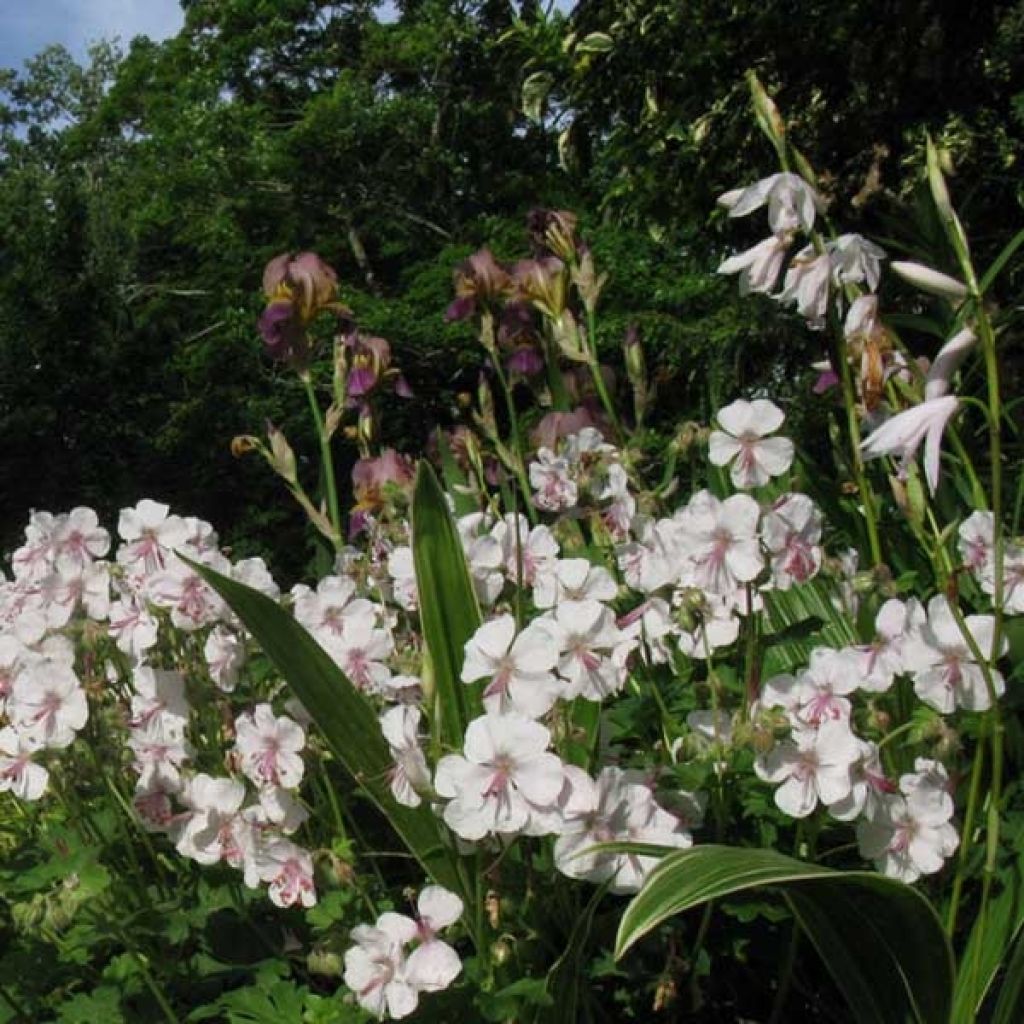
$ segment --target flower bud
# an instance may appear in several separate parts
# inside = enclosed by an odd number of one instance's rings
[[[270,445],[271,456],[270,461],[272,467],[284,480],[293,485],[297,483],[297,464],[295,455],[284,434],[268,420],[267,425],[267,434]]]
[[[499,938],[490,946],[490,953],[492,962],[497,966],[501,966],[508,962],[512,955],[512,948],[510,943],[504,938]]]
[[[343,973],[343,962],[341,957],[335,952],[325,949],[319,948],[311,950],[307,957],[307,968],[310,973],[328,977],[341,977]]]
[[[251,435],[238,435],[233,438],[230,444],[231,453],[234,457],[239,458],[251,451],[259,450],[262,446],[259,439]]]
[[[775,103],[764,88],[755,71],[749,71],[748,76],[748,83],[750,90],[756,118],[761,129],[780,153],[784,150],[786,130],[784,122]]]
[[[921,264],[909,261],[893,261],[890,266],[896,274],[912,285],[930,294],[956,302],[963,300],[968,294],[966,286],[957,279]]]

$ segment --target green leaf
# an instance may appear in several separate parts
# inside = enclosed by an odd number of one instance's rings
[[[846,616],[837,609],[831,598],[837,594],[835,584],[820,578],[785,591],[771,591],[764,594],[764,630],[765,664],[764,674],[768,676],[806,665],[812,650],[819,645],[840,648],[859,642],[856,634]]]
[[[984,918],[978,920],[972,928],[959,963],[956,979],[952,1020],[953,1024],[968,1024],[976,1019],[1008,952],[1024,926],[1024,857],[1016,861],[1015,870],[1004,875],[1004,886],[990,902]]]
[[[300,623],[271,599],[249,587],[188,559],[189,563],[226,602],[253,635],[319,727],[339,762],[389,821],[408,849],[436,882],[461,893],[454,855],[444,844],[442,829],[427,804],[412,809],[398,804],[391,795],[387,780],[392,761],[373,707]]]
[[[554,77],[550,72],[538,71],[528,76],[523,83],[521,104],[524,114],[533,121],[539,122],[542,116],[543,104],[554,82]]]
[[[617,936],[616,957],[621,957],[635,942],[670,917],[708,901],[750,889],[772,887],[781,889],[795,916],[847,1000],[855,1019],[866,1024],[903,1024],[908,1018],[923,1024],[947,1024],[952,1001],[953,979],[952,953],[932,906],[913,888],[873,872],[840,872],[790,858],[772,851],[708,845],[671,853],[656,867],[624,913]]]
[[[600,32],[592,32],[581,39],[576,45],[575,50],[579,53],[605,53],[611,51],[614,46],[614,41],[612,37],[606,33]]]
[[[421,627],[433,674],[434,731],[450,749],[461,749],[467,721],[482,712],[478,687],[468,687],[460,681],[465,645],[481,624],[481,616],[460,539],[443,491],[430,464],[422,460],[418,467],[412,504],[412,546],[417,584]]]
[[[992,1018],[992,1024],[1016,1024],[1024,1018],[1024,932],[1017,938],[999,994]]]
[[[569,1021],[576,1022],[583,1020],[580,1010],[581,986],[586,984],[584,968],[584,955],[598,905],[606,893],[607,885],[602,885],[593,895],[574,925],[565,950],[548,972],[547,986],[552,1002],[539,1011],[536,1018],[539,1023],[562,1024]]]
[[[986,271],[979,284],[979,291],[984,295],[1017,250],[1024,242],[1024,230],[1021,230],[1010,240]]]

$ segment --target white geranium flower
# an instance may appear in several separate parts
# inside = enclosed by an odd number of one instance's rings
[[[317,901],[313,875],[313,863],[310,853],[289,840],[278,837],[259,844],[252,857],[254,871],[260,880],[268,883],[268,896],[277,907],[286,908],[298,904],[306,908],[314,906]]]
[[[347,576],[327,576],[320,580],[315,591],[304,585],[298,585],[292,589],[294,617],[325,647],[330,637],[340,637],[348,624],[356,620],[368,620],[371,628],[376,624],[377,614],[375,606],[368,600],[355,597],[356,582]]]
[[[157,643],[159,626],[157,620],[150,612],[141,596],[133,593],[125,593],[112,603],[109,609],[109,624],[108,629],[118,648],[137,662],[141,661],[147,651]]]
[[[245,663],[245,644],[236,633],[224,626],[216,626],[209,634],[204,645],[203,652],[211,678],[217,687],[225,693],[232,693],[237,683],[239,674]]]
[[[576,506],[578,498],[578,490],[576,482],[571,478],[569,459],[555,455],[550,449],[541,447],[538,451],[534,460],[529,464],[529,481],[535,492],[533,500],[536,507],[545,511],[556,512]]]
[[[387,560],[387,570],[392,582],[392,592],[395,600],[405,611],[414,612],[418,609],[418,595],[412,549],[407,544],[394,548],[389,554]]]
[[[72,667],[50,659],[41,659],[31,663],[22,670],[14,681],[7,704],[7,714],[16,731],[27,735],[31,741],[48,748],[64,748],[72,743],[77,732],[83,728],[88,718],[88,706],[86,696]]]
[[[503,565],[507,578],[518,585],[537,588],[541,580],[547,577],[554,571],[559,550],[558,542],[547,526],[542,524],[531,529],[526,516],[509,514],[495,524],[490,535],[500,545]]]
[[[907,604],[895,598],[886,601],[879,610],[875,624],[876,635],[872,643],[852,648],[858,660],[861,689],[870,692],[883,692],[889,689],[897,675],[905,671],[904,651],[908,627],[912,617],[923,613],[918,602],[912,598]]]
[[[820,647],[812,650],[808,666],[799,676],[799,705],[796,711],[796,717],[801,723],[817,728],[829,721],[849,721],[851,704],[846,696],[856,690],[861,682],[855,653],[848,649],[840,650]]]
[[[994,555],[994,523],[991,511],[976,510],[960,525],[958,530],[960,555],[964,562],[974,573],[983,576],[991,572]]]
[[[245,794],[245,785],[240,781],[228,778],[215,778],[201,772],[187,782],[181,795],[182,800],[189,809],[174,825],[175,843],[178,852],[205,865],[212,865],[223,859],[237,866],[243,862],[245,855],[245,825],[239,813]]]
[[[135,691],[131,699],[131,717],[129,723],[135,729],[145,728],[153,719],[162,718],[162,725],[168,732],[183,735],[188,723],[190,709],[185,694],[185,679],[180,673],[172,670],[155,669],[141,664],[133,669],[133,687]]]
[[[595,565],[585,558],[555,559],[551,571],[536,579],[533,593],[535,606],[542,609],[552,608],[562,600],[584,600],[611,601],[617,596],[618,588],[613,577],[603,566]]]
[[[356,615],[345,619],[340,634],[324,633],[318,638],[328,653],[339,666],[354,686],[363,691],[378,692],[386,685],[391,673],[386,661],[393,651],[392,635],[385,629],[375,628],[375,618],[368,615]]]
[[[823,554],[820,544],[822,528],[822,515],[815,503],[804,494],[790,493],[778,498],[765,513],[761,527],[762,541],[771,555],[772,584],[778,589],[787,590],[795,583],[806,582],[817,574],[821,566]]]
[[[709,458],[714,465],[723,466],[732,463],[730,474],[734,486],[743,489],[761,486],[773,477],[784,474],[792,463],[794,452],[793,442],[785,437],[768,437],[782,425],[784,414],[774,403],[764,399],[757,399],[751,402],[739,398],[720,410],[716,416],[721,430],[712,430],[709,441]]]
[[[301,726],[286,716],[276,717],[270,704],[261,702],[251,713],[245,711],[236,718],[236,750],[242,771],[258,786],[279,786],[292,789],[300,784],[304,771],[304,766],[300,753],[305,745],[305,733]]]
[[[467,684],[482,679],[488,680],[483,692],[483,704],[488,711],[497,713],[512,710],[531,718],[538,718],[552,707],[561,690],[553,673],[559,654],[557,643],[550,633],[535,622],[517,636],[515,619],[507,613],[482,624],[465,646],[465,656],[460,679]]]
[[[639,649],[645,661],[652,665],[664,664],[670,661],[672,654],[669,639],[679,633],[678,627],[672,618],[670,606],[662,598],[650,598],[617,621],[620,640],[612,656],[617,663],[625,665],[633,651]]]
[[[459,956],[451,946],[437,937],[440,932],[453,924],[461,917],[464,907],[461,899],[457,895],[438,885],[429,885],[422,890],[417,901],[417,937],[421,942],[409,956],[406,965],[406,978],[418,991],[435,992],[447,988],[461,972],[462,966]]]
[[[60,517],[52,538],[57,569],[64,574],[79,573],[95,559],[106,555],[110,547],[110,536],[107,530],[99,526],[98,516],[94,510],[86,507],[77,507],[65,516]]]
[[[495,715],[490,713],[473,720],[465,730],[464,755],[446,755],[437,766],[434,788],[440,796],[449,800],[443,811],[444,821],[463,839],[475,841],[490,833],[508,834],[528,830],[532,815],[554,807],[565,782],[564,768],[559,758],[548,751],[551,735],[543,725],[516,714]]]
[[[9,726],[0,730],[0,792],[10,792],[20,799],[28,801],[38,800],[44,792],[48,782],[49,774],[46,768],[34,762],[31,758],[40,750],[39,745],[27,735],[19,733]]]
[[[375,926],[359,925],[352,929],[351,937],[356,944],[345,951],[344,983],[355,995],[360,1006],[381,1019],[386,1015],[394,1019],[400,1019],[412,1013],[418,1005],[418,990],[407,980],[404,946],[416,936],[416,923],[404,915],[389,913],[380,916]]]
[[[953,615],[946,596],[939,594],[929,601],[926,619],[910,623],[910,636],[905,649],[906,666],[913,676],[915,692],[921,700],[941,713],[950,714],[958,707],[973,711],[985,711],[992,705],[982,669],[977,662]],[[992,653],[995,619],[988,615],[967,615],[965,619],[966,626],[982,655],[987,657]],[[992,666],[990,671],[995,694],[1000,697],[1005,691],[1005,684],[1001,673]],[[1005,636],[997,658],[1006,653],[1007,643]]]
[[[154,604],[169,611],[173,625],[177,628],[186,631],[194,631],[217,622],[227,613],[227,607],[217,593],[188,565],[176,556],[168,560],[166,567],[150,576],[147,583],[147,595]],[[225,575],[230,573],[230,563],[214,550],[195,554],[209,567]]]
[[[595,781],[578,767],[566,766],[570,790],[563,809],[563,830],[556,841],[554,853],[556,868],[568,877],[585,879],[597,884],[611,880],[610,891],[620,893],[637,891],[658,859],[639,855],[586,851],[598,843],[620,840],[683,847],[692,846],[692,839],[678,818],[658,806],[649,787],[640,782],[638,774],[610,766],[605,767]]]
[[[860,758],[860,748],[846,721],[828,720],[817,729],[795,729],[791,739],[782,741],[766,754],[755,759],[755,773],[764,781],[780,784],[774,795],[775,803],[786,815],[801,819],[811,814],[819,800],[825,804],[834,804],[848,796],[852,786],[851,767]]]
[[[169,515],[170,506],[144,498],[133,508],[122,509],[119,516],[118,533],[123,542],[117,552],[117,561],[131,572],[148,575],[163,569],[174,550],[185,544],[188,538],[188,528],[181,517]]]
[[[747,495],[736,494],[722,502],[705,489],[694,495],[688,504],[675,515],[679,542],[687,564],[681,582],[721,597],[730,596],[744,583],[752,582],[764,568],[757,532],[760,510],[758,504]]]
[[[191,755],[192,751],[183,734],[168,714],[159,712],[147,719],[144,725],[132,729],[127,745],[134,755],[133,767],[138,776],[138,788],[147,791],[176,792],[182,788],[180,769]],[[165,720],[171,720],[170,728],[165,724]]]
[[[949,819],[952,813],[938,801],[914,800],[913,796],[890,795],[883,798],[872,816],[861,820],[857,826],[857,837],[861,855],[874,861],[878,871],[910,884],[921,876],[938,872],[959,846],[959,836]]]
[[[846,797],[828,804],[829,813],[838,820],[851,821],[861,816],[871,817],[878,813],[886,796],[896,791],[896,787],[886,776],[881,763],[877,744],[857,738],[860,755],[851,767],[851,789]]]
[[[574,601],[561,601],[547,619],[540,620],[552,636],[558,652],[558,674],[568,682],[567,698],[579,696],[598,702],[619,691],[625,684],[627,672],[624,665],[612,658],[612,653],[622,640],[611,609],[595,600]]]

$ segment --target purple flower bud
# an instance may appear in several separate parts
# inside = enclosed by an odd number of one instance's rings
[[[404,375],[399,373],[396,378],[394,387],[396,396],[406,399],[410,399],[414,397],[414,392]]]

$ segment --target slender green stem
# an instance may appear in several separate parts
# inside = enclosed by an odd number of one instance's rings
[[[590,357],[588,364],[599,397],[612,425],[616,437],[616,441],[621,447],[624,442],[624,433],[621,423],[609,394],[601,371],[601,367],[598,357],[596,335],[596,317],[594,311],[588,307],[586,312],[587,324],[587,347]]]
[[[526,510],[532,526],[537,524],[537,514],[532,501],[532,492],[524,469],[522,440],[518,416],[509,384],[496,351],[492,353],[492,361],[503,394],[509,420],[513,449],[512,468],[523,496]]]
[[[913,721],[908,721],[887,733],[877,744],[877,748],[880,750],[896,738],[907,733],[917,726],[917,723]]]
[[[305,391],[318,436],[324,479],[324,487],[330,520],[335,534],[334,542],[337,549],[342,546],[341,517],[332,455],[324,421],[313,386],[310,373],[307,369],[299,374]]]
[[[837,333],[837,345],[840,368],[840,374],[851,449],[851,464],[863,508],[873,566],[882,565],[881,549],[877,521],[877,513],[874,494],[866,475],[861,450],[861,433],[857,414],[855,393],[846,348],[845,338],[840,329]]]

